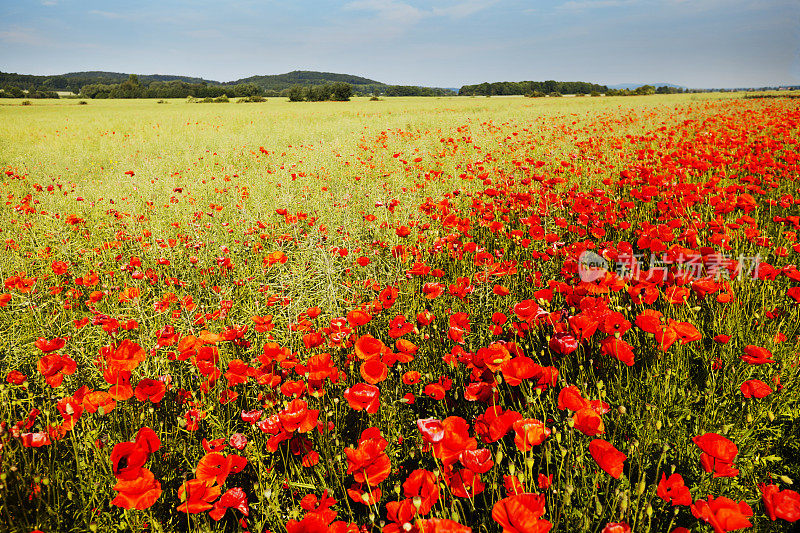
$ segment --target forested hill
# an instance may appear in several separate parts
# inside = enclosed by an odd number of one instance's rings
[[[273,90],[280,91],[295,85],[308,86],[313,86],[337,83],[349,83],[354,89],[359,90],[364,86],[387,87],[384,83],[355,75],[310,71],[293,71],[286,74],[253,76],[225,83],[222,85],[232,85],[253,83],[265,90]]]
[[[356,75],[300,70],[283,74],[253,76],[233,81],[222,82],[195,77],[172,75],[135,75],[124,73],[97,71],[78,72],[49,76],[8,73],[0,72],[0,97],[23,94],[19,91],[33,92],[70,91],[87,97],[134,98],[147,97],[168,98],[185,97],[189,95],[197,97],[214,97],[224,94],[236,96],[280,96],[294,87],[319,87],[342,83],[350,85],[355,94],[393,96],[437,96],[456,95],[455,91],[440,88],[391,85]]]
[[[94,84],[120,84],[129,78],[129,73],[122,73],[99,71],[85,71],[54,75],[32,75],[0,72],[0,87],[8,85],[18,87],[26,90],[35,89],[55,91],[70,91],[78,93],[83,86]],[[139,82],[146,86],[155,81],[161,82],[177,80],[187,83],[204,83],[212,85],[220,84],[219,82],[196,77],[173,75],[152,74],[154,75],[138,75]]]

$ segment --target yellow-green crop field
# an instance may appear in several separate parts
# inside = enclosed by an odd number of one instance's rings
[[[0,246],[0,531],[451,532],[573,532],[790,531],[800,521],[800,326],[800,102],[779,93],[747,100],[741,92],[631,97],[356,98],[348,102],[191,103],[181,100],[15,100],[0,100]]]

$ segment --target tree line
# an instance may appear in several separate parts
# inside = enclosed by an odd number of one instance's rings
[[[24,90],[16,86],[6,84],[0,87],[0,98],[25,98],[38,99],[49,98],[58,99],[59,95],[58,92],[46,90],[40,88],[28,89]]]
[[[551,80],[545,81],[497,82],[492,83],[486,82],[475,85],[463,85],[457,93],[463,96],[523,95],[546,94],[589,94],[593,92],[605,93],[609,90],[607,86],[584,82],[567,82]]]

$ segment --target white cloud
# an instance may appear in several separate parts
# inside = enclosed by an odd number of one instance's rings
[[[344,5],[345,9],[357,11],[368,11],[375,12],[378,18],[383,20],[400,22],[405,23],[413,23],[423,18],[426,14],[421,10],[405,3],[392,0],[357,0]]]
[[[97,10],[90,10],[89,14],[102,17],[107,19],[116,20],[133,20],[138,17],[129,14]]]
[[[11,29],[5,30],[0,30],[0,42],[15,45],[38,46],[44,45],[48,43],[47,39],[43,38],[35,31],[29,28],[17,27],[12,27]]]
[[[637,3],[637,0],[571,0],[558,6],[556,9],[570,11],[582,11],[590,9],[594,9],[620,7],[633,5]]]
[[[468,0],[466,1],[457,3],[451,6],[445,7],[434,7],[431,11],[433,15],[449,16],[455,18],[464,18],[484,10],[499,2],[499,0]]]
[[[355,0],[343,6],[347,10],[370,11],[376,13],[377,17],[383,20],[390,20],[411,24],[428,17],[438,17],[463,18],[477,13],[490,7],[500,0],[467,0],[444,6],[435,6],[428,9],[421,9],[404,2],[393,0]]]

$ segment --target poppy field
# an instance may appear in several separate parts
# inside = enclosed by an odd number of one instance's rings
[[[800,524],[800,106],[790,98],[744,99],[735,93],[617,98],[406,98],[317,103],[194,104],[183,101],[70,101],[0,106],[0,245],[0,531],[181,531],[387,533],[478,532],[660,532],[791,531]]]

